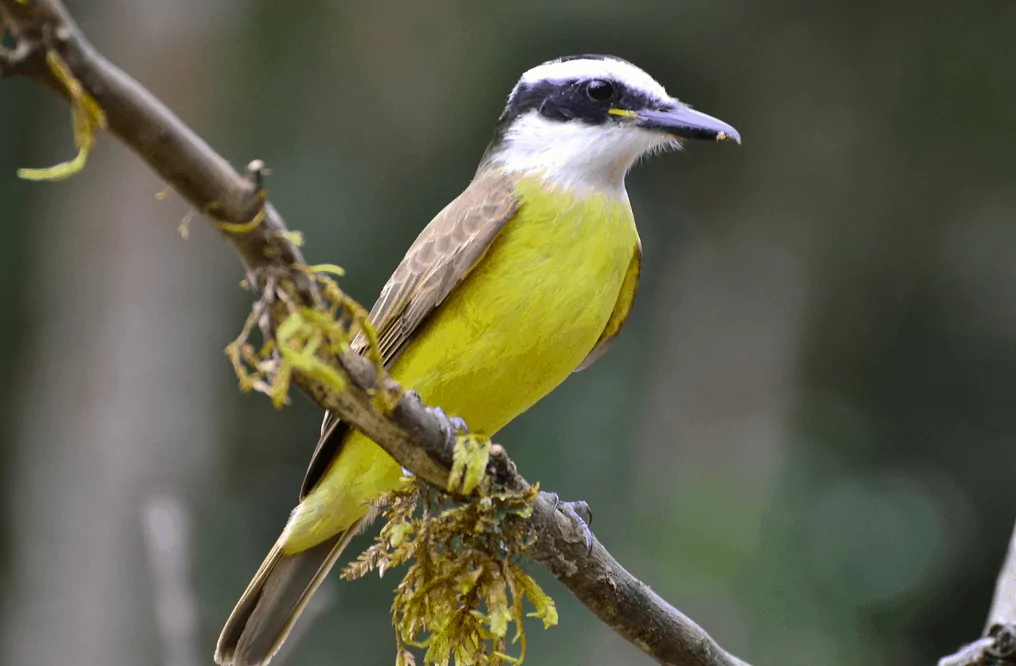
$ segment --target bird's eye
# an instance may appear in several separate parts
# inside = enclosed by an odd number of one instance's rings
[[[589,98],[594,101],[600,103],[606,102],[612,99],[615,93],[615,88],[610,82],[601,80],[592,80],[586,86],[586,93]]]

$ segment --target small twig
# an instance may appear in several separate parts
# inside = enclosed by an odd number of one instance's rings
[[[955,654],[939,659],[938,666],[983,666],[987,664],[985,660],[987,655],[987,651],[995,641],[990,638],[981,638],[963,648]]]
[[[1016,625],[1016,529],[1015,527],[1010,542],[1005,561],[998,577],[991,608],[986,625],[985,634],[988,635],[995,626]]]
[[[956,653],[943,658],[938,662],[938,666],[1002,666],[1006,664],[1016,665],[1016,528],[1014,528],[1005,559],[999,573],[983,637],[964,647]]]

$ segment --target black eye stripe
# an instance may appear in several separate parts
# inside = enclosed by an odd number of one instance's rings
[[[612,118],[607,109],[616,108],[633,111],[660,107],[660,102],[647,94],[630,88],[615,80],[584,78],[564,80],[544,80],[529,84],[520,82],[499,119],[499,125],[505,126],[528,111],[537,110],[543,117],[561,121],[579,120],[588,124],[603,124]],[[599,99],[590,94],[590,84],[605,83],[611,90],[611,95]]]

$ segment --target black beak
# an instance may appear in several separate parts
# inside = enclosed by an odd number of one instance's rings
[[[716,118],[692,109],[681,103],[676,104],[667,110],[642,110],[635,113],[637,126],[670,134],[680,138],[691,139],[705,139],[719,141],[733,141],[740,145],[741,141],[739,133],[730,125]]]

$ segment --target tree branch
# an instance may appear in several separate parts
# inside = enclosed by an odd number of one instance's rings
[[[1006,557],[999,573],[983,637],[964,647],[956,653],[940,660],[937,666],[1003,666],[1007,664],[1016,664],[1016,528],[1014,528]]]
[[[251,284],[269,304],[272,290],[285,283],[302,305],[320,307],[322,301],[301,254],[289,238],[281,214],[265,199],[262,187],[263,166],[253,162],[243,176],[148,91],[94,50],[59,0],[0,0],[0,15],[15,39],[14,49],[0,49],[0,76],[26,76],[67,98],[67,90],[46,65],[46,53],[57,53],[83,88],[105,112],[109,129],[199,211],[209,216],[241,257]],[[555,576],[602,621],[659,663],[671,666],[748,666],[725,651],[702,629],[625,570],[592,535],[570,505],[561,505],[553,494],[541,492],[529,521],[538,539],[528,554]],[[451,426],[447,418],[427,410],[414,392],[404,392],[389,415],[377,408],[372,397],[379,388],[398,389],[391,377],[380,377],[372,361],[353,354],[320,358],[347,381],[341,392],[305,373],[294,370],[293,382],[317,404],[336,413],[370,437],[401,464],[427,483],[444,488],[452,458],[448,443]],[[524,491],[528,486],[500,446],[492,446],[491,469],[506,486]],[[266,332],[270,336],[281,321],[283,309],[268,307]],[[228,225],[247,225],[241,231]]]

